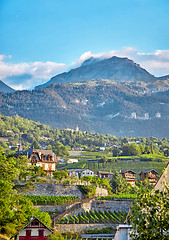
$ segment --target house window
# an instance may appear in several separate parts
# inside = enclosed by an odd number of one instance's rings
[[[31,230],[26,230],[26,236],[31,236]]]
[[[39,236],[44,236],[44,230],[39,230]]]
[[[39,222],[32,222],[32,226],[38,226],[39,224]]]

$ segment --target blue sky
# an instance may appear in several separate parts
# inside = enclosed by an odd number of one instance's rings
[[[20,89],[31,88],[50,79],[54,75],[80,65],[82,61],[91,56],[99,57],[100,56],[110,57],[116,55],[121,57],[126,56],[132,59],[153,74],[157,76],[169,74],[169,0],[106,0],[66,0],[0,0],[0,79],[16,89]]]

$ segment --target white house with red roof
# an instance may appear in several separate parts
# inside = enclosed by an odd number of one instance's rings
[[[36,217],[32,217],[30,222],[21,229],[10,238],[10,239],[19,240],[47,240],[49,235],[54,233],[52,229],[48,227],[37,218]]]

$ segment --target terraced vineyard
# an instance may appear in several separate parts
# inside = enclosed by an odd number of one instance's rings
[[[77,196],[48,196],[36,195],[38,196],[30,195],[25,195],[25,198],[29,199],[34,205],[41,205],[45,204],[43,205],[49,204],[53,205],[56,204],[60,204],[73,201],[73,200],[77,199]]]
[[[127,214],[126,212],[120,210],[112,212],[108,210],[103,212],[99,210],[98,211],[94,210],[94,212],[90,211],[88,212],[87,210],[84,214],[83,212],[78,214],[77,216],[75,215],[71,215],[68,217],[64,217],[60,219],[58,217],[58,223],[61,224],[78,224],[101,223],[111,223],[109,222],[116,223],[122,223],[125,221]]]

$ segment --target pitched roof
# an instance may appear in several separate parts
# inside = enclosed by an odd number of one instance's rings
[[[147,173],[152,171],[156,173],[157,174],[159,173],[157,172],[153,169],[150,170],[144,171],[142,171],[139,175],[142,173]]]
[[[54,161],[58,160],[56,159],[56,155],[52,150],[40,149],[30,148],[32,149],[29,149],[28,153],[28,157],[29,159],[32,153],[37,153],[39,157],[41,155],[47,155],[45,156],[51,155],[53,157]]]
[[[168,184],[169,186],[169,162],[164,169],[162,173],[154,187],[154,190],[158,190],[162,191],[165,187],[165,184]]]
[[[36,220],[37,220],[46,228],[52,233],[53,233],[53,230],[47,226],[36,217],[33,217],[31,220],[31,221],[30,221],[23,227],[10,238],[11,239],[15,237],[20,231],[28,226],[32,221]]]
[[[123,170],[125,171],[121,171],[120,174],[128,172],[133,172],[131,173],[135,174],[137,173],[131,170]]]
[[[113,176],[113,173],[108,171],[99,171],[96,173],[100,174],[98,173],[103,174],[112,174]]]

